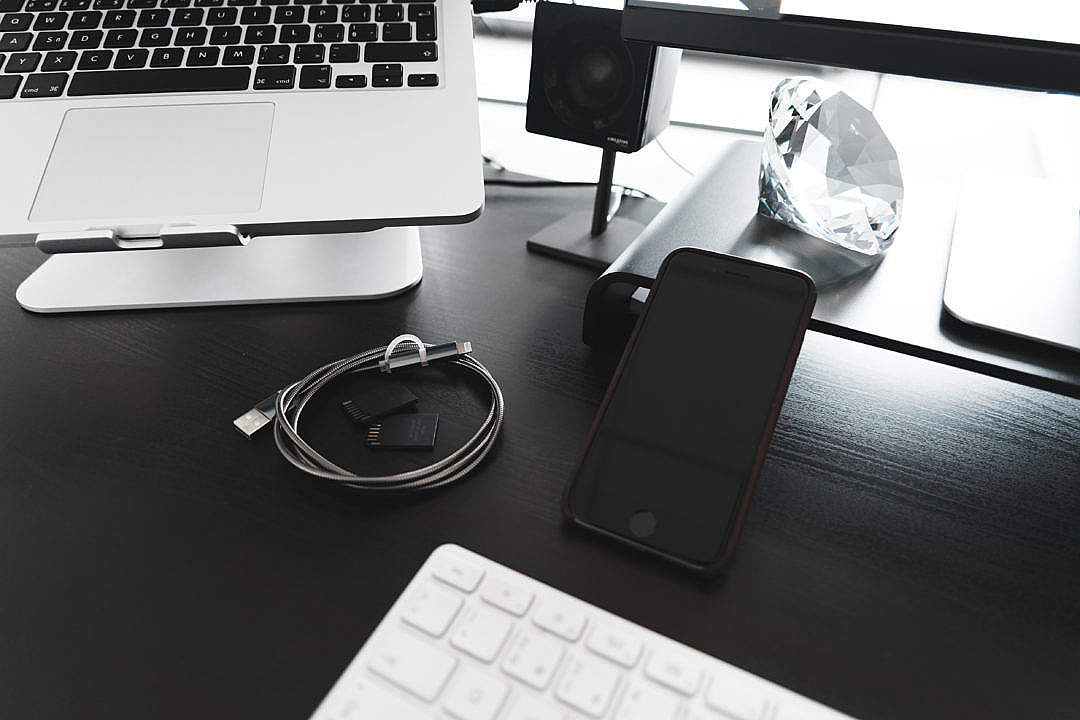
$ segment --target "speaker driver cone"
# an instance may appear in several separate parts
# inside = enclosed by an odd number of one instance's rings
[[[544,67],[544,90],[549,105],[558,118],[569,126],[584,130],[600,130],[611,126],[616,122],[629,101],[635,76],[633,59],[618,35],[612,33],[610,29],[593,23],[583,23],[572,27],[558,42],[569,51],[546,53],[548,60]]]

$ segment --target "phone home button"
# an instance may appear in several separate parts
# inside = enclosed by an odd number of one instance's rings
[[[632,514],[629,519],[629,528],[635,537],[642,538],[648,538],[654,534],[656,527],[656,519],[652,512],[642,510]]]

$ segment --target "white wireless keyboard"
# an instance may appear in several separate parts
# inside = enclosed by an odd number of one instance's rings
[[[589,718],[628,720],[833,720],[849,717],[754,675],[615,616],[457,546],[445,544],[434,551],[312,716],[312,720],[565,720]]]

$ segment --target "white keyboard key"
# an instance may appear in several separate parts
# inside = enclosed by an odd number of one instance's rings
[[[393,718],[397,720],[430,720],[427,714],[414,707],[385,688],[378,686],[374,680],[364,677],[347,688],[338,688],[342,698],[337,701],[332,709],[315,716],[318,720],[369,720],[373,718]]]
[[[427,583],[411,593],[402,610],[402,617],[405,622],[435,637],[441,637],[446,631],[462,605],[462,599],[452,592]]]
[[[511,644],[503,661],[502,668],[509,675],[539,690],[543,690],[547,687],[554,675],[564,652],[563,645],[553,638],[526,631],[517,637]]]
[[[687,657],[663,650],[656,650],[645,666],[645,675],[655,681],[687,696],[693,696],[698,690],[701,680],[701,672],[699,667]]]
[[[472,668],[463,668],[456,676],[447,691],[443,704],[444,709],[452,716],[461,720],[493,720],[505,701],[510,687],[504,682]]]
[[[765,693],[761,688],[755,687],[754,681],[732,673],[722,673],[714,677],[710,682],[704,701],[708,707],[721,712],[735,720],[758,720],[763,717],[767,698]]]
[[[388,631],[381,636],[376,650],[372,654],[368,664],[373,672],[422,699],[430,702],[436,699],[457,663],[456,658],[404,632],[398,631]]]
[[[483,570],[456,559],[447,559],[437,566],[434,572],[434,577],[467,593],[473,592],[479,585],[484,575]]]
[[[596,718],[603,717],[607,711],[619,681],[619,673],[617,669],[606,663],[583,655],[570,661],[556,691],[556,697],[579,711]]]
[[[505,720],[566,720],[566,715],[561,710],[534,697],[526,696],[521,696],[513,704]]]
[[[808,701],[794,698],[782,702],[777,708],[773,720],[836,720],[839,716],[837,712],[823,705]]]
[[[679,697],[654,685],[635,681],[622,696],[617,710],[614,716],[614,720],[674,720],[679,709]]]
[[[526,613],[533,600],[533,593],[498,580],[491,579],[485,585],[481,594],[484,600],[514,615],[521,617]]]
[[[587,642],[587,647],[592,651],[627,668],[632,668],[637,664],[642,652],[642,642],[631,633],[619,628],[609,625],[600,625],[595,627]]]
[[[584,613],[556,601],[541,604],[533,616],[533,622],[539,627],[572,642],[576,642],[581,636],[586,624],[586,617]]]
[[[469,608],[463,615],[450,639],[451,644],[456,648],[484,662],[492,662],[498,655],[514,623],[510,619],[494,610],[481,606]]]

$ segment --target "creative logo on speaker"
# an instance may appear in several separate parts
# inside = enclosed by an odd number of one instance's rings
[[[629,146],[629,142],[627,139],[614,136],[609,136],[606,138],[607,142],[612,143],[621,147]]]

